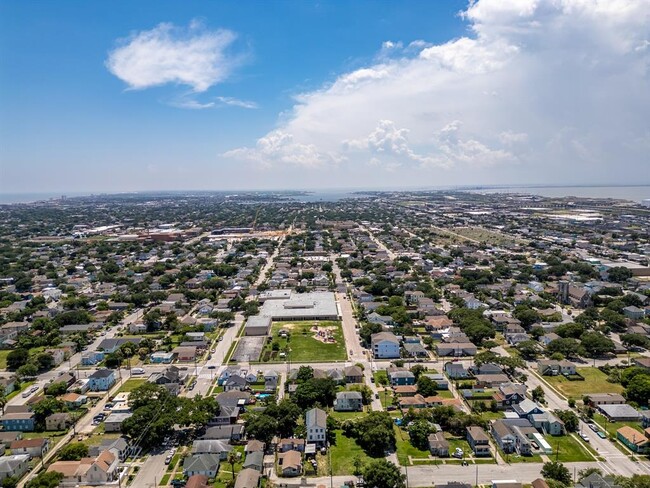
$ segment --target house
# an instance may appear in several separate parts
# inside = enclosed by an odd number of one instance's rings
[[[219,454],[206,453],[202,454],[194,454],[184,459],[183,466],[183,474],[186,476],[203,475],[212,478],[216,477],[220,464],[220,458]]]
[[[403,397],[399,399],[399,407],[403,410],[407,410],[411,408],[418,409],[427,408],[427,401],[421,394],[417,394],[411,397]]]
[[[104,424],[105,432],[121,432],[123,422],[132,416],[132,413],[130,412],[119,413],[113,412],[105,419]]]
[[[449,379],[464,379],[470,377],[470,373],[467,371],[462,363],[455,363],[449,362],[444,364],[444,369],[445,373]]]
[[[150,359],[151,363],[156,364],[172,364],[174,357],[174,353],[172,352],[157,351],[150,355]]]
[[[634,306],[628,306],[624,308],[623,309],[623,314],[627,317],[634,320],[639,320],[644,318],[645,316],[645,311],[642,309],[638,307]]]
[[[73,422],[70,413],[54,413],[45,418],[46,431],[60,431],[67,430],[71,426]]]
[[[498,391],[493,396],[493,398],[501,409],[512,405],[517,404],[526,399],[526,386],[522,384],[509,382],[499,385]]]
[[[512,406],[513,411],[521,418],[528,418],[530,415],[543,413],[543,411],[537,403],[529,399],[525,399],[520,402]]]
[[[443,357],[452,356],[456,357],[465,356],[472,356],[476,355],[477,351],[477,346],[470,342],[451,342],[449,343],[440,343],[436,345],[436,350],[439,357]]]
[[[127,457],[133,453],[134,449],[128,442],[125,437],[120,437],[115,439],[111,438],[103,440],[101,444],[96,446],[89,446],[89,456],[96,457],[100,455],[103,451],[107,450],[117,456],[120,461],[124,461]]]
[[[416,358],[429,358],[429,353],[421,343],[405,343],[404,348],[408,356]]]
[[[193,362],[196,360],[197,352],[197,348],[193,346],[178,346],[173,349],[172,352],[176,357],[179,362]]]
[[[357,391],[341,391],[336,394],[336,398],[334,404],[334,411],[362,411],[363,409],[362,394]]]
[[[253,469],[243,468],[238,474],[235,483],[234,488],[258,488],[260,483],[261,473]],[[189,488],[187,484],[185,488]]]
[[[415,375],[411,372],[407,370],[401,369],[388,369],[387,372],[388,378],[391,386],[415,385]]]
[[[428,440],[429,449],[431,453],[431,455],[439,457],[449,457],[449,442],[445,438],[443,432],[437,432],[429,435]]]
[[[206,476],[201,474],[196,474],[191,476],[190,476],[185,484],[185,488],[210,488],[208,483],[210,479]]]
[[[436,384],[436,388],[440,390],[445,390],[449,389],[449,383],[447,379],[442,374],[436,373],[424,373],[421,375],[430,379]]]
[[[0,431],[0,446],[4,446],[5,450],[9,448],[10,444],[16,440],[22,439],[22,433],[17,431],[10,431],[8,432]]]
[[[201,438],[204,439],[213,439],[233,441],[238,441],[244,438],[244,425],[240,424],[235,424],[233,425],[225,425],[209,427]]]
[[[646,429],[644,434],[638,431],[632,427],[628,426],[624,426],[616,431],[616,436],[618,440],[635,453],[639,454],[643,454],[650,451],[650,429]]]
[[[240,391],[248,388],[248,384],[247,379],[235,374],[230,376],[223,385],[224,392],[225,391],[239,390]]]
[[[258,440],[252,439],[253,440],[249,440],[245,447],[245,451],[244,449],[245,454],[247,454],[251,452],[255,452],[257,451],[264,452],[265,448],[265,444],[262,442]]]
[[[68,485],[75,486],[80,484],[85,485],[102,485],[114,481],[117,477],[119,460],[117,456],[106,449],[95,458],[90,457],[82,459],[78,461],[58,461],[53,463],[48,467],[47,472],[58,472],[64,475],[61,485]]]
[[[281,453],[293,450],[304,452],[305,448],[305,439],[289,438],[287,439],[282,439],[277,443],[276,447],[277,451]]]
[[[474,453],[476,457],[485,456],[490,456],[489,438],[484,429],[478,426],[468,426],[467,429],[467,440]]]
[[[498,446],[506,453],[511,453],[516,452],[521,455],[532,455],[532,446],[529,437],[538,432],[527,419],[497,419],[491,422],[490,427],[491,432]]]
[[[596,472],[583,478],[576,484],[576,488],[620,488],[620,486],[616,480],[613,476],[603,476]]]
[[[25,439],[13,441],[10,445],[10,450],[12,455],[26,454],[32,457],[37,457],[41,458],[50,450],[50,442],[49,438],[33,438],[31,439]]]
[[[625,398],[622,395],[614,393],[591,393],[585,395],[586,404],[587,403],[593,406],[605,405],[609,404],[612,405],[621,404],[625,404],[626,402]]]
[[[399,341],[395,335],[389,332],[381,332],[371,335],[371,348],[375,358],[381,359],[400,358],[400,346]]]
[[[44,352],[51,355],[52,356],[54,365],[57,366],[61,364],[65,359],[65,352],[63,349],[49,348],[44,350]]]
[[[27,472],[30,467],[29,463],[30,459],[29,455],[14,455],[6,456],[0,456],[0,482],[4,481],[7,478],[19,479]]]
[[[90,351],[82,354],[81,361],[82,365],[87,366],[93,366],[104,360],[105,354],[103,351]]]
[[[207,454],[216,454],[221,460],[225,460],[227,458],[228,454],[234,448],[224,440],[212,440],[200,439],[194,441],[192,447],[192,455]]]
[[[399,385],[393,387],[393,392],[398,396],[402,397],[415,396],[417,393],[418,389],[416,385]]]
[[[539,414],[531,414],[528,418],[535,428],[547,434],[556,436],[563,435],[566,433],[564,422],[551,412],[547,411]]]
[[[616,421],[625,422],[637,422],[641,417],[639,411],[627,404],[606,404],[604,405],[598,405],[597,408],[601,413],[607,417],[610,422],[618,422]]]
[[[74,393],[67,393],[58,398],[65,403],[67,408],[79,408],[87,402],[87,396]]]
[[[576,366],[572,362],[565,360],[558,361],[556,360],[538,360],[538,372],[543,375],[551,376],[564,375],[576,375]]]
[[[475,376],[476,380],[476,386],[479,388],[492,388],[497,387],[502,384],[509,382],[508,376],[502,373],[498,374],[479,374]]]
[[[248,454],[246,456],[242,467],[245,468],[253,469],[259,472],[262,472],[264,465],[264,453],[260,451],[256,451]]]
[[[363,370],[359,366],[353,365],[347,367],[343,370],[345,377],[345,383],[363,383]]]
[[[115,375],[115,371],[110,369],[101,369],[96,371],[89,376],[89,389],[92,391],[108,391],[115,384],[116,380]]]
[[[27,411],[23,412],[5,413],[0,419],[4,431],[13,431],[30,432],[34,430],[35,424],[35,417],[34,413]]]
[[[122,338],[115,338],[103,339],[99,345],[98,344],[98,349],[103,351],[107,354],[116,352],[122,345],[129,343],[133,344],[137,346],[143,339],[139,337],[124,337]]]
[[[16,377],[13,375],[9,376],[4,376],[0,377],[0,386],[4,387],[4,394],[7,395],[13,392],[15,387]]]
[[[305,424],[307,432],[307,443],[314,443],[323,444],[326,442],[327,426],[327,416],[326,412],[318,408],[312,408],[305,413]]]
[[[280,471],[283,477],[290,477],[302,475],[302,456],[299,451],[291,450],[286,452],[285,452],[278,455],[278,463]]]

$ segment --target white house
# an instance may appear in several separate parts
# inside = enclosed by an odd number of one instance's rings
[[[371,336],[371,343],[373,354],[375,358],[400,358],[400,346],[399,341],[395,335],[389,332],[379,332]]]
[[[326,412],[318,408],[314,408],[307,411],[306,416],[307,442],[310,443],[315,443],[324,444],[326,441],[326,434],[327,428],[326,424],[327,420],[327,416]]]

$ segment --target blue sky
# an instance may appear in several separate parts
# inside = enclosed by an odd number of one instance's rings
[[[470,6],[465,1],[399,2],[153,2],[0,2],[0,192],[115,191],[170,189],[216,189],[426,186],[452,184],[648,182],[646,154],[650,144],[648,75],[640,68],[648,64],[646,29],[638,19],[650,4],[645,0],[585,1],[580,9],[559,8],[544,0],[481,0]],[[571,27],[567,20],[579,21],[582,28]],[[593,104],[606,93],[600,109]]]

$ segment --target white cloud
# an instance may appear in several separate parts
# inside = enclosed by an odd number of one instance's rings
[[[316,166],[330,165],[349,168],[390,166],[411,169],[398,173],[402,183],[422,183],[427,175],[435,174],[437,183],[489,182],[590,181],[638,180],[634,174],[647,174],[647,156],[641,146],[646,139],[650,106],[649,74],[650,60],[647,25],[650,0],[478,0],[470,2],[462,17],[468,22],[470,35],[435,45],[419,39],[403,47],[396,41],[384,42],[374,63],[344,74],[317,90],[300,94],[289,114],[284,114],[278,128],[250,147],[228,152],[232,156],[246,154],[248,158],[278,165],[288,162],[292,149],[299,154],[290,164]],[[262,141],[279,134],[286,140],[271,159]]]
[[[110,72],[127,84],[130,89],[142,89],[171,83],[190,86],[194,92],[203,92],[212,86],[225,80],[240,62],[242,58],[231,54],[229,50],[236,38],[235,33],[223,29],[212,31],[206,29],[200,21],[192,21],[187,29],[163,22],[151,30],[134,33],[127,38],[118,41],[118,46],[110,52],[106,64]]]
[[[236,98],[219,96],[215,98],[223,105],[232,106],[249,109],[258,109],[258,104],[252,101],[245,100],[241,100]]]

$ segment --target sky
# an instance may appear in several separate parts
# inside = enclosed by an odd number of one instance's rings
[[[650,0],[582,0],[292,1],[71,1],[67,2],[0,0],[0,193],[353,188],[427,188],[452,185],[565,184],[650,184]]]

